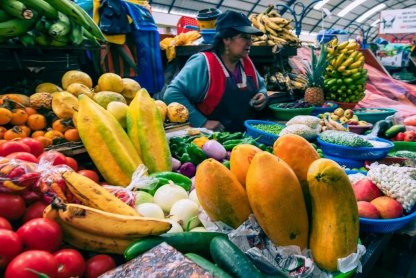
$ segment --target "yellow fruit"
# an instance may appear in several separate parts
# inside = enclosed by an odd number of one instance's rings
[[[125,99],[121,94],[109,91],[101,91],[101,92],[94,94],[93,100],[105,109],[106,109],[108,104],[111,102],[116,101],[121,102],[126,104],[126,100]]]
[[[156,100],[155,102],[160,113],[162,117],[162,122],[165,122],[167,113],[167,106],[164,102],[160,100]]]
[[[187,121],[189,117],[189,112],[187,108],[183,105],[179,103],[175,102],[171,102],[167,107],[167,115],[170,122],[175,123],[183,123]]]
[[[42,83],[36,86],[35,92],[38,93],[40,92],[51,93],[59,91],[62,91],[62,88],[52,83],[44,82],[46,83]]]
[[[82,94],[84,94],[91,98],[93,97],[93,93],[92,90],[85,85],[81,83],[71,83],[66,90],[68,92],[72,94],[77,97],[78,96]]]
[[[107,111],[109,111],[119,122],[124,129],[126,126],[126,118],[128,107],[128,105],[124,103],[116,101],[112,101],[114,102],[110,102],[107,106]]]
[[[124,78],[122,79],[123,85],[123,89],[121,93],[125,98],[132,99],[134,98],[138,90],[142,88],[141,87],[140,84],[136,81],[132,79],[128,78]]]
[[[46,93],[42,92],[43,93],[36,93],[30,96],[30,106],[36,109],[51,109],[52,100],[52,96],[50,93]]]
[[[54,94],[53,93],[52,102],[52,109],[55,114],[60,118],[68,118],[72,117],[75,110],[78,110],[78,100],[75,96],[68,92],[64,91],[62,92],[58,92]]]
[[[98,81],[98,85],[101,91],[109,91],[113,92],[120,93],[123,91],[124,87],[122,78],[118,75],[113,73],[104,73],[99,77]]]
[[[91,77],[86,73],[81,71],[75,70],[70,70],[63,75],[62,80],[62,86],[65,91],[71,83],[79,83],[83,84],[89,88],[92,88],[93,83]]]

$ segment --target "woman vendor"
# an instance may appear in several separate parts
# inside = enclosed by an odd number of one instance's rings
[[[264,81],[255,68],[253,63],[248,56],[252,42],[251,35],[262,35],[261,31],[251,26],[251,22],[244,14],[232,11],[226,11],[217,18],[216,27],[216,34],[212,49],[193,55],[165,91],[164,98],[166,103],[178,102],[186,106],[190,113],[190,124],[195,127],[202,127],[212,130],[221,131],[225,129],[231,132],[244,130],[244,120],[255,118],[255,113],[266,107],[267,103],[267,92]]]

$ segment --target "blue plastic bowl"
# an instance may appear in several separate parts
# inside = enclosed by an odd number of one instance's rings
[[[359,108],[361,109],[356,109],[354,110],[354,114],[361,120],[371,123],[375,123],[378,121],[383,120],[387,117],[393,115],[397,112],[395,109],[385,108],[373,108],[381,111],[379,112],[368,112],[365,110],[369,109],[373,109],[371,108]]]
[[[402,228],[410,222],[416,219],[416,207],[414,207],[411,213],[405,216],[399,218],[389,219],[379,219],[359,218],[360,226],[360,232],[383,233],[388,233],[396,231]]]
[[[345,158],[334,156],[324,154],[324,157],[328,159],[330,159],[338,163],[341,167],[350,168],[360,168],[364,166],[365,165],[365,161],[363,160],[356,160]]]
[[[329,155],[346,159],[359,160],[365,161],[366,160],[375,160],[380,159],[386,157],[391,150],[395,145],[390,141],[385,139],[379,138],[372,140],[375,141],[386,143],[386,147],[351,147],[334,144],[323,141],[318,137],[317,141],[321,148],[325,156]]]
[[[215,37],[216,31],[215,29],[204,29],[200,31],[200,33],[203,39],[203,41],[205,44],[209,44],[213,43]]]
[[[256,141],[267,145],[272,146],[279,136],[274,134],[268,133],[258,129],[255,128],[251,125],[262,124],[279,125],[283,127],[285,127],[285,125],[270,121],[254,120],[245,120],[244,124],[246,128],[246,134],[251,137],[258,140]]]
[[[316,116],[320,114],[322,114],[326,112],[331,112],[335,111],[336,108],[338,108],[338,104],[337,104],[333,102],[329,102],[334,105],[330,107],[315,107],[312,111],[311,115]],[[327,103],[329,103],[328,101]]]

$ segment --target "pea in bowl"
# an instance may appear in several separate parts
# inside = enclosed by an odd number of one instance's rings
[[[360,120],[365,121],[373,124],[377,122],[378,121],[383,120],[387,117],[393,115],[397,112],[395,109],[385,108],[359,108],[361,109],[356,109],[355,108],[354,113],[359,119]]]
[[[246,128],[246,134],[252,137],[258,141],[256,142],[262,143],[266,145],[272,146],[279,136],[280,131],[285,127],[285,125],[271,121],[255,120],[245,120],[244,124]]]

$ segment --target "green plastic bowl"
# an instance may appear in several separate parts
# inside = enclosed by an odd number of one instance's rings
[[[410,151],[416,152],[416,142],[411,142],[399,141],[395,141],[393,142],[394,146],[392,150],[393,151],[405,150]]]
[[[276,119],[281,120],[287,121],[296,116],[301,115],[311,115],[311,114],[315,107],[299,108],[282,108],[277,106],[280,104],[272,104],[268,106],[271,109],[273,114]]]
[[[387,117],[393,115],[397,112],[395,109],[383,108],[362,108],[354,110],[354,114],[361,120],[371,123],[375,123],[378,121],[383,120]],[[368,109],[376,109],[381,111],[375,112],[369,112],[365,111]]]

